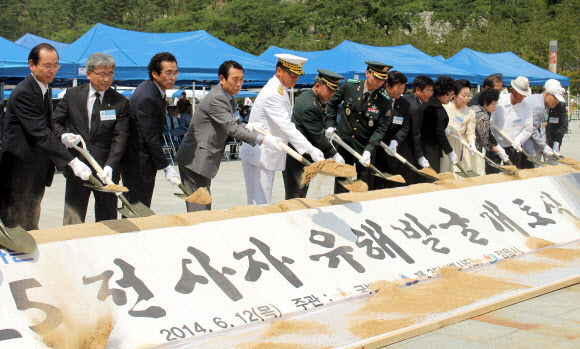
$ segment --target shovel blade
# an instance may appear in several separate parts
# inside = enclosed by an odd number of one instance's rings
[[[117,211],[126,217],[130,218],[147,217],[155,215],[154,211],[153,211],[139,201],[136,202],[129,205],[124,204],[123,207],[117,209]]]
[[[93,190],[94,190],[107,193],[113,193],[113,194],[117,193],[121,193],[120,191],[116,191],[108,189],[107,190],[104,186],[98,187],[96,186],[91,184],[85,183],[84,186]]]
[[[7,227],[2,223],[0,221],[0,245],[11,250],[19,252],[27,253],[31,253],[35,251],[37,244],[33,236],[21,227],[19,226],[11,227]]]
[[[188,197],[190,196],[183,193],[174,193],[175,196],[185,200]]]

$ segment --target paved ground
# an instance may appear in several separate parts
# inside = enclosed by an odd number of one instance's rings
[[[512,319],[501,324],[491,323],[483,317],[478,317],[394,344],[389,347],[405,349],[434,348],[495,348],[499,347],[520,348],[550,347],[565,348],[580,348],[580,285],[575,285],[558,291],[501,309],[486,315]],[[213,182],[212,189],[213,209],[223,209],[246,204],[246,194],[240,160],[223,161],[218,175]],[[41,228],[56,227],[62,225],[62,217],[64,206],[64,179],[62,174],[56,174],[52,187],[48,188],[42,204],[42,213],[40,223]],[[179,190],[167,183],[161,170],[158,174],[152,208],[159,215],[186,212],[184,202],[172,195]],[[564,139],[561,151],[565,156],[580,159],[580,121],[574,121],[570,124],[569,132]],[[309,191],[309,198],[320,198],[332,192],[333,179],[319,177],[314,180]],[[277,173],[274,185],[273,202],[284,200],[284,190],[281,173]],[[94,213],[89,211],[87,222],[94,222]]]

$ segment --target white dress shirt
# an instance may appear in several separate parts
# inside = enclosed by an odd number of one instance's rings
[[[512,140],[521,145],[531,136],[533,127],[533,119],[532,114],[527,103],[518,103],[513,105],[510,98],[511,94],[501,94],[498,102],[498,106],[493,113],[491,118],[491,122],[506,133]],[[507,140],[499,134],[496,130],[492,128],[492,132],[498,143],[503,147],[512,147],[513,145]]]

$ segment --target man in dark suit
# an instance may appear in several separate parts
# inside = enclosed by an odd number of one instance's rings
[[[321,150],[326,158],[331,158],[340,163],[345,163],[345,161],[325,136],[325,113],[322,106],[331,99],[338,88],[340,82],[345,76],[323,69],[316,69],[320,73],[315,78],[315,83],[313,88],[301,94],[296,100],[293,110],[291,119],[298,129],[312,145]],[[297,198],[306,198],[309,185],[300,186],[304,171],[304,164],[298,161],[291,156],[286,156],[286,167],[283,173],[283,177],[285,188],[285,196],[286,200]],[[307,153],[302,156],[312,163],[312,158]]]
[[[405,141],[409,130],[410,120],[410,107],[407,100],[400,98],[405,90],[405,85],[408,80],[404,74],[398,71],[389,71],[387,80],[385,84],[385,91],[392,101],[392,107],[388,114],[389,124],[382,141],[389,147],[383,151],[377,151],[375,163],[377,168],[382,171],[392,174],[401,174],[406,180],[411,178],[412,174],[408,167],[402,163],[393,156],[395,152],[399,152],[403,157],[408,156],[410,149]],[[375,181],[375,189],[389,188],[402,185],[394,182],[377,178]]]
[[[408,136],[405,142],[409,148],[411,152],[401,155],[408,161],[416,167],[420,165],[422,169],[431,166],[424,156],[421,147],[421,129],[423,121],[423,115],[422,104],[427,102],[434,92],[434,83],[432,79],[426,76],[416,76],[413,82],[413,94],[402,97],[409,102],[409,109],[410,119]],[[423,182],[422,177],[414,173],[409,179],[405,178],[407,185]]]
[[[34,47],[29,54],[29,67],[32,73],[16,86],[10,97],[3,125],[3,154],[0,166],[0,213],[3,222],[8,226],[20,225],[27,230],[38,229],[42,200],[46,186],[51,185],[56,165],[60,169],[70,166],[76,176],[86,181],[91,172],[90,168],[67,151],[52,130],[52,107],[49,87],[59,67],[57,51],[51,45],[43,43]]]
[[[104,172],[101,177],[104,181],[106,176],[117,184],[120,178],[120,162],[125,150],[127,141],[129,117],[128,99],[110,87],[114,79],[115,60],[110,55],[98,52],[88,57],[86,63],[87,77],[90,83],[68,89],[63,99],[58,105],[53,115],[54,129],[55,133],[67,147],[72,147],[71,143],[78,144],[81,137],[85,141],[87,148]],[[70,169],[65,168],[63,173],[66,178],[64,225],[84,223],[91,190],[85,187],[81,181],[75,177]],[[95,205],[95,221],[117,219],[117,197],[113,194],[94,191]],[[77,150],[69,149],[73,155],[80,156]],[[67,131],[67,121],[71,123]]]
[[[163,151],[161,142],[163,130],[166,123],[165,96],[166,89],[172,89],[179,73],[175,57],[171,53],[164,52],[155,54],[148,66],[150,79],[143,82],[139,85],[129,99],[129,133],[126,151],[122,161],[121,176],[124,184],[129,190],[126,196],[131,203],[139,201],[150,208],[155,183],[156,171],[163,169],[167,180],[172,184],[175,184],[174,178],[178,177],[177,173],[169,163]]]
[[[483,89],[495,89],[501,91],[503,87],[502,76],[504,76],[500,73],[496,73],[489,76],[484,80],[483,85]],[[468,103],[467,106],[470,107],[478,104],[478,100],[480,93],[481,95],[481,90],[473,96]]]
[[[281,138],[270,136],[263,136],[251,131],[253,125],[242,124],[240,120],[233,117],[236,106],[236,100],[235,95],[239,93],[244,80],[243,66],[232,60],[223,62],[218,70],[219,78],[219,84],[213,87],[208,95],[203,98],[196,109],[191,125],[182,142],[177,155],[178,167],[184,185],[192,193],[203,186],[210,190],[211,180],[215,177],[220,166],[227,138],[231,137],[254,146],[262,143],[280,150],[277,143]],[[188,212],[211,210],[211,204],[197,204],[186,202]]]

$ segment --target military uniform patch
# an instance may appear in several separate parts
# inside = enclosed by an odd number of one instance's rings
[[[345,110],[345,114],[348,115],[352,114],[351,113],[351,112],[350,108],[346,108]]]
[[[381,90],[380,95],[383,97],[388,101],[389,101],[390,103],[391,99],[383,90],[382,92]]]
[[[280,84],[277,91],[278,91],[278,93],[282,95],[284,94],[284,90],[282,85]]]
[[[361,81],[357,79],[349,79],[345,82],[352,83],[358,83]]]

